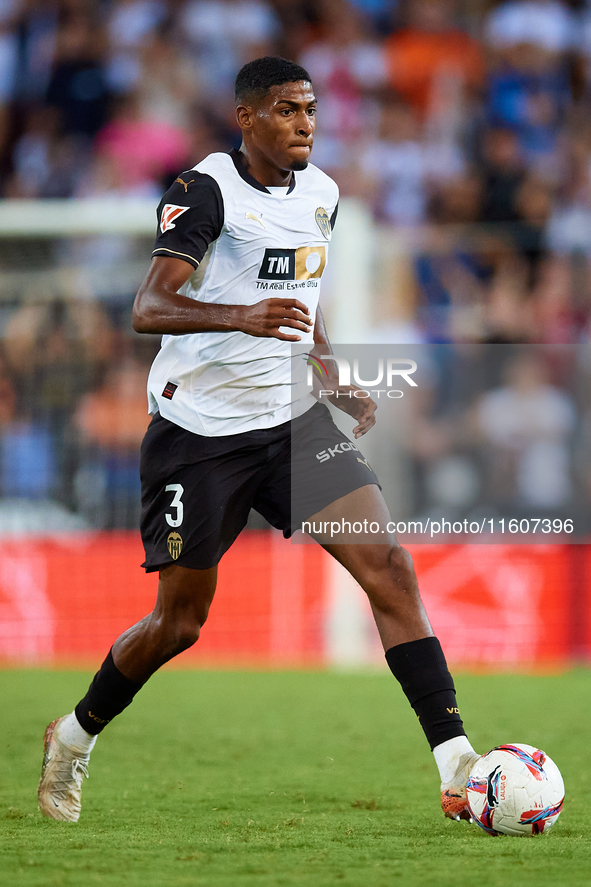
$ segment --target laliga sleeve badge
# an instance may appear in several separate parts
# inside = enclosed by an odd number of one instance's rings
[[[170,556],[173,560],[177,560],[181,553],[183,546],[183,542],[182,538],[178,532],[172,531],[167,538],[167,545]]]
[[[329,215],[325,208],[320,207],[316,209],[315,216],[316,222],[322,234],[326,240],[331,240],[331,227]]]
[[[160,226],[161,234],[176,227],[174,220],[187,211],[191,207],[169,204],[164,205],[161,215]]]

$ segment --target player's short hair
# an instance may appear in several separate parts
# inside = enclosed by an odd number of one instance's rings
[[[269,91],[271,87],[290,82],[306,81],[311,83],[311,78],[309,74],[304,68],[292,61],[279,57],[267,56],[252,60],[243,66],[236,77],[235,86],[235,99],[237,105],[264,98]]]

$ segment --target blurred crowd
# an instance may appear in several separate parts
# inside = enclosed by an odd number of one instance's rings
[[[591,0],[169,0],[0,0],[0,194],[6,198],[159,197],[171,180],[213,151],[227,151],[241,142],[234,118],[233,79],[243,63],[262,54],[279,54],[296,60],[310,71],[320,105],[313,161],[337,180],[343,195],[364,201],[384,235],[379,244],[395,243],[399,266],[381,290],[381,341],[588,344],[591,336]],[[80,299],[73,280],[40,303],[29,297],[0,305],[0,496],[57,497],[97,526],[135,525],[135,505],[122,520],[117,495],[137,496],[137,447],[145,426],[144,375],[157,343],[140,344],[130,331],[131,291],[102,302],[100,287],[110,263],[149,252],[149,245],[107,236],[35,245],[51,267],[70,262],[101,265],[92,296]],[[24,242],[21,256],[0,242],[0,264],[5,270],[32,264]]]
[[[571,347],[496,344],[480,346],[418,346],[413,355],[422,371],[420,385],[412,395],[401,441],[411,488],[407,510],[436,520],[487,519],[496,514],[512,518],[558,518],[573,520],[573,540],[591,533],[591,413],[588,394],[591,383],[591,362],[588,351]],[[395,513],[397,494],[395,490],[391,507]]]
[[[422,341],[577,342],[591,339],[591,182],[591,0],[159,0],[0,0],[0,192],[7,197],[158,196],[181,169],[192,166],[213,150],[226,150],[240,143],[233,112],[232,83],[242,63],[260,54],[280,54],[297,60],[311,72],[320,105],[314,161],[338,180],[342,193],[369,201],[376,220],[405,233],[412,260],[407,289],[393,314],[411,324],[413,337]]]
[[[139,448],[148,423],[146,388],[147,370],[159,346],[158,336],[136,337],[130,331],[128,304],[60,297],[13,307],[4,323],[0,357],[0,530],[17,529],[31,530],[40,514],[25,508],[21,526],[22,503],[29,501],[54,503],[55,511],[41,512],[42,530],[70,528],[72,514],[81,518],[74,526],[104,528],[137,527],[140,513]]]

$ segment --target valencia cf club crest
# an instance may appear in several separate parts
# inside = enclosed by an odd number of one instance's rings
[[[174,220],[189,209],[189,207],[170,204],[165,204],[162,211],[160,225],[160,229],[162,233],[175,228]]]
[[[315,217],[316,221],[321,232],[326,240],[330,240],[331,236],[331,228],[330,219],[327,211],[322,207],[316,208]]]
[[[183,542],[182,538],[178,532],[172,531],[167,538],[167,545],[169,553],[173,560],[177,560],[181,553],[183,546]]]

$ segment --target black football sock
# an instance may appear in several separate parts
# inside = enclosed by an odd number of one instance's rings
[[[387,662],[393,674],[400,683],[405,694],[418,717],[431,749],[454,737],[466,735],[457,704],[454,685],[439,640],[433,636],[397,645],[389,649],[385,654]]]
[[[130,680],[122,674],[116,666],[111,651],[94,677],[86,695],[78,704],[75,709],[76,718],[84,730],[93,735],[100,733],[108,723],[131,703],[135,695],[143,685]]]

